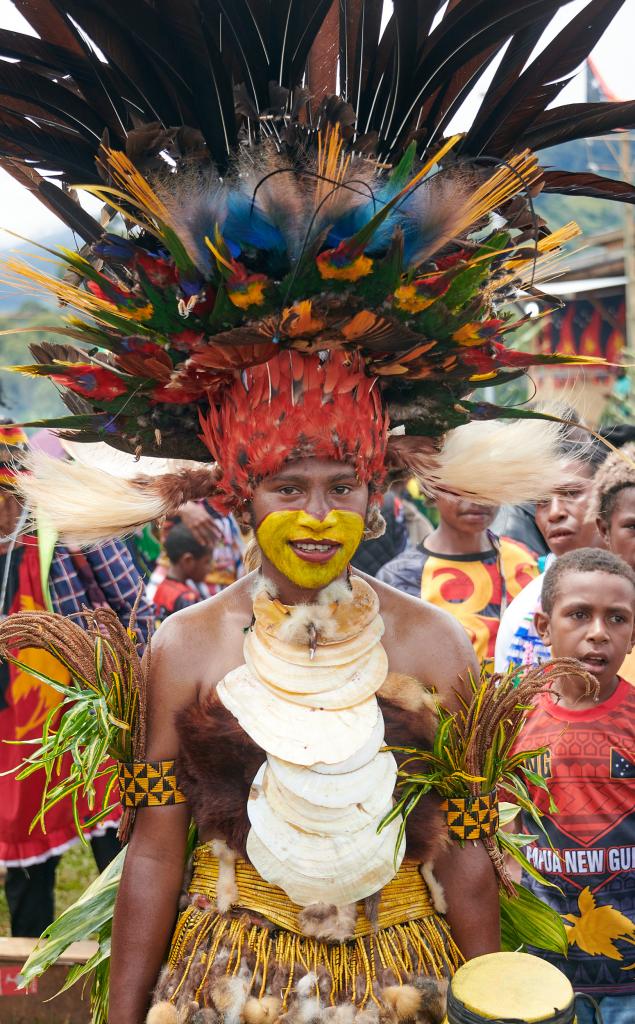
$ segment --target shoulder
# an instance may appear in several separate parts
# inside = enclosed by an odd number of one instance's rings
[[[178,690],[180,695],[177,699],[179,707],[203,686],[216,682],[239,662],[235,660],[242,650],[243,629],[251,620],[251,579],[248,575],[213,597],[188,606],[169,616],[161,625],[152,638],[150,660],[151,683],[154,699],[164,692]]]
[[[469,684],[469,675],[478,676],[478,666],[470,640],[463,626],[448,613],[420,599],[398,592],[380,581],[365,577],[379,595],[381,612],[386,628],[383,642],[388,655],[390,671],[414,677],[427,688],[435,690],[445,703],[454,704],[456,689],[463,693]]]
[[[503,534],[498,536],[498,539],[501,550],[505,550],[519,555],[523,555],[533,561],[537,561],[537,557],[528,545],[520,540]]]

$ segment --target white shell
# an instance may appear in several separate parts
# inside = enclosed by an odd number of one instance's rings
[[[344,663],[331,665],[322,663],[310,667],[277,657],[260,639],[256,632],[252,631],[246,635],[244,646],[245,661],[252,672],[266,685],[289,694],[290,698],[303,703],[306,696],[315,703],[323,705],[324,701],[318,699],[322,694],[329,693],[332,701],[334,693],[346,693],[345,702],[336,706],[344,707],[356,702],[355,695],[359,692],[359,700],[365,699],[380,688],[387,674],[387,658],[381,644],[376,640],[357,656]],[[316,649],[316,658],[320,649]]]
[[[375,893],[393,878],[403,858],[406,840],[402,840],[397,859],[394,855],[400,824],[398,818],[377,835],[378,819],[357,832],[331,836],[308,835],[285,822],[274,814],[261,791],[256,797],[248,801],[248,812],[252,826],[247,841],[247,853],[251,862],[263,879],[284,889],[292,901],[301,906],[322,902],[338,905],[353,903]]]
[[[370,653],[355,662],[352,669],[348,667],[329,669],[316,669],[316,672],[330,674],[332,688],[313,693],[299,692],[296,688],[311,671],[281,662],[275,678],[280,682],[276,683],[263,677],[263,668],[260,656],[253,658],[254,650],[245,646],[245,662],[253,676],[257,678],[278,697],[296,704],[323,709],[336,710],[352,707],[374,696],[385,680],[388,669],[387,656],[382,646],[377,644]]]
[[[341,774],[355,771],[372,760],[384,744],[385,740],[385,732],[384,721],[381,709],[378,708],[378,717],[374,728],[368,739],[360,748],[344,761],[334,764],[329,764],[322,762],[317,762],[311,766],[313,771],[323,775]]]
[[[391,802],[397,775],[396,763],[390,754],[382,754],[363,770],[366,774],[365,779],[359,779],[356,772],[356,782],[349,785],[346,776],[320,776],[308,769],[296,769],[294,781],[295,790],[287,788],[280,779],[270,759],[268,768],[262,767],[254,780],[254,788],[262,787],[266,798],[275,813],[296,827],[311,832],[329,834],[341,831],[356,831],[385,813]],[[310,777],[303,780],[298,777],[299,770]],[[301,790],[303,795],[298,795],[296,790]]]
[[[322,774],[270,757],[269,761],[270,769],[278,783],[287,791],[302,800],[328,808],[341,808],[356,804],[369,804],[375,808],[374,813],[379,815],[390,801],[393,793],[397,775],[396,761],[390,752],[378,753],[373,760],[355,771],[342,774]]]
[[[335,764],[344,761],[366,744],[376,726],[379,710],[376,698],[372,697],[354,707],[336,711],[323,710],[298,705],[277,696],[268,688],[264,687],[244,665],[227,674],[217,687],[217,694],[222,703],[236,718],[247,734],[268,753],[295,764],[308,766],[320,762]]]
[[[329,643],[318,643],[312,657],[308,644],[287,643],[271,635],[256,622],[255,626],[246,636],[246,640],[255,637],[258,641],[260,646],[277,659],[311,669],[311,676],[314,669],[326,666],[337,666],[349,664],[366,653],[381,640],[386,627],[378,614],[358,635],[344,641]],[[314,685],[311,681],[307,680],[310,686]]]
[[[266,798],[274,813],[294,827],[306,833],[323,836],[355,833],[367,825],[377,816],[365,813],[363,805],[349,805],[343,808],[327,808],[312,804],[291,794],[277,783],[273,774],[269,772],[265,774],[263,787]]]

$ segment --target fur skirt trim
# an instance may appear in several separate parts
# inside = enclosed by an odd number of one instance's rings
[[[403,1020],[418,1024],[441,1024],[444,1016],[447,981],[461,964],[461,957],[442,918],[434,915],[379,930],[375,933],[345,942],[329,943],[271,927],[247,913],[221,914],[201,906],[200,896],[195,898],[179,917],[168,961],[156,988],[147,1024],[358,1024],[398,1024]]]

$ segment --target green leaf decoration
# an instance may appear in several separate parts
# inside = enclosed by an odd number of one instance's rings
[[[86,940],[92,937],[111,921],[117,892],[126,852],[124,848],[98,877],[88,887],[78,900],[64,911],[44,932],[37,946],[24,965],[20,973],[21,979],[25,986],[41,975],[62,956],[73,942]],[[87,965],[82,965],[82,974],[90,973]],[[67,981],[64,988],[71,987]]]
[[[559,914],[522,885],[515,885],[515,894],[512,898],[504,892],[500,892],[501,937],[502,950],[513,951],[527,945],[567,956],[568,943],[566,930]]]

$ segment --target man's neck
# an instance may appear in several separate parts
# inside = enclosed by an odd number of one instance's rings
[[[278,599],[285,605],[312,604],[317,602],[319,595],[324,588],[314,589],[304,588],[294,583],[273,566],[263,554],[261,569],[263,578],[272,585]],[[346,580],[347,574],[346,569],[337,579]]]
[[[439,526],[429,535],[425,539],[423,543],[425,548],[430,551],[438,554],[459,555],[471,554],[490,551],[492,547],[487,531],[479,531],[474,533],[459,531],[444,522],[440,522]]]

